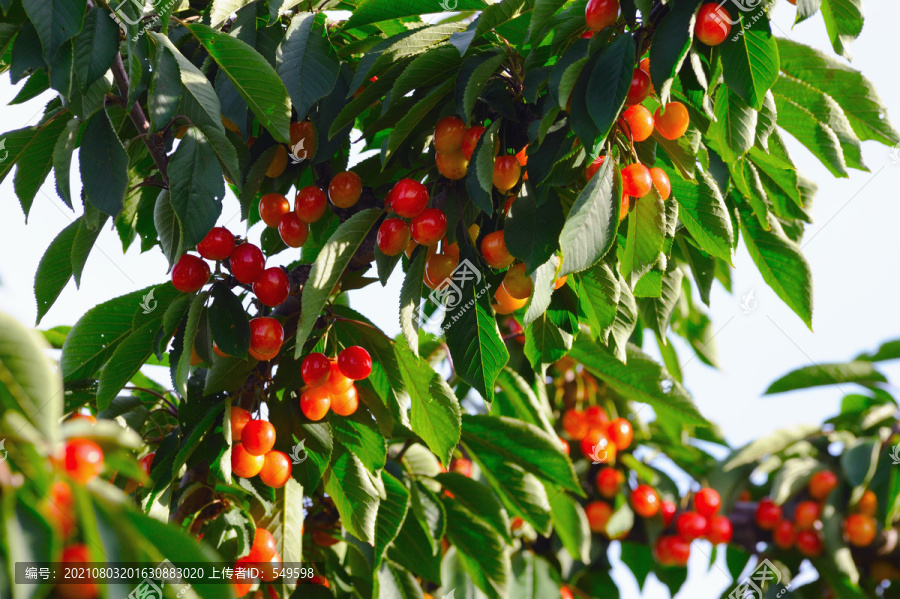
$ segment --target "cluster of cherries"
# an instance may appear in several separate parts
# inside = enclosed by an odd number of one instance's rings
[[[300,394],[300,408],[304,415],[312,421],[322,420],[330,409],[340,416],[351,416],[359,407],[359,397],[355,382],[367,378],[372,370],[372,360],[370,354],[361,346],[351,346],[342,350],[334,360],[321,353],[315,352],[306,356],[301,365],[301,375],[306,386]]]
[[[792,520],[783,517],[783,509],[769,498],[765,498],[759,502],[755,514],[755,522],[761,529],[771,531],[774,544],[785,551],[795,546],[799,552],[808,557],[820,556],[824,548],[821,530],[823,526],[821,520],[822,504],[838,484],[838,478],[832,471],[819,471],[811,477],[806,489],[809,498],[796,504]],[[875,540],[877,533],[877,524],[874,515],[877,509],[877,498],[871,490],[866,490],[844,522],[844,534],[850,544],[859,547],[869,546]]]
[[[232,587],[237,597],[242,597],[249,591],[255,581],[250,577],[251,568],[259,571],[259,578],[266,582],[272,582],[278,579],[283,562],[282,556],[277,550],[277,544],[275,538],[268,530],[261,528],[255,528],[253,543],[249,552],[246,556],[237,559],[234,566],[236,581],[232,582]],[[328,580],[318,575],[315,575],[307,581],[298,581],[298,585],[306,583],[315,584],[330,588]],[[267,593],[270,599],[278,599],[278,594],[270,585]],[[262,599],[263,593],[259,589],[254,596]]]
[[[435,159],[437,168],[442,175],[451,180],[461,180],[467,173],[468,164],[486,127],[479,125],[469,127],[460,119],[454,116],[449,116],[442,119],[437,123],[434,135]],[[499,156],[499,142],[494,149],[495,159],[492,183],[501,192],[506,193],[518,183],[522,172],[522,168],[527,162],[524,148],[516,155],[507,155]]]
[[[404,178],[397,182],[385,198],[385,208],[398,216],[388,218],[380,225],[377,236],[377,244],[381,252],[388,256],[396,256],[406,251],[410,253],[416,244],[431,248],[444,238],[447,228],[447,218],[442,210],[434,207],[427,208],[430,196],[426,186],[414,179]],[[408,224],[405,219],[410,219]]]
[[[697,15],[694,30],[695,37],[701,42],[709,46],[715,46],[721,44],[727,37],[731,28],[731,19],[727,10],[717,3],[705,3],[700,8]],[[618,0],[589,0],[586,7],[585,21],[592,33],[613,25],[619,19],[620,6]],[[789,0],[793,5],[797,0]]]
[[[248,478],[258,475],[263,483],[273,488],[279,488],[285,485],[291,474],[292,467],[290,458],[284,453],[273,449],[276,439],[276,430],[270,422],[259,419],[253,419],[249,411],[233,405],[230,423],[233,444],[231,455],[232,472],[239,477]]]
[[[580,441],[582,453],[586,457],[595,461],[614,462],[617,452],[630,447],[633,437],[633,430],[629,421],[625,418],[617,418],[610,421],[609,417],[603,408],[599,406],[589,406],[583,411],[572,409],[566,411],[563,416],[562,423],[564,429],[572,440]],[[593,459],[601,456],[603,459]]]

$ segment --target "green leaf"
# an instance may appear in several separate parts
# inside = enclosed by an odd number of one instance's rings
[[[711,124],[707,134],[717,142],[717,149],[723,160],[727,163],[732,163],[745,154],[755,144],[758,119],[758,113],[749,107],[742,99],[728,88],[723,86],[717,93],[715,108],[715,114],[717,121]]]
[[[504,238],[509,252],[525,263],[527,272],[532,272],[551,258],[559,247],[559,239],[564,223],[560,201],[547,201],[537,206],[537,196],[530,184],[526,182],[520,193],[511,206],[504,229]]]
[[[330,93],[336,82],[340,71],[340,63],[325,31],[326,13],[299,13],[292,21],[278,50],[276,57],[276,70],[286,86],[299,119],[303,120],[313,104]]]
[[[210,23],[213,27],[219,28],[230,15],[237,12],[242,7],[252,2],[252,0],[213,0],[209,15]]]
[[[461,60],[459,54],[452,45],[439,45],[412,60],[390,87],[390,99],[400,99],[413,90],[426,88],[439,84],[452,76],[451,72],[457,71]],[[363,89],[369,89],[368,85]]]
[[[615,322],[620,292],[618,280],[608,264],[601,262],[587,270],[575,275],[576,286],[576,294],[580,301],[581,308],[584,313],[591,331],[591,335],[595,340],[601,338],[608,329]]]
[[[502,0],[484,8],[480,16],[475,22],[476,26],[475,38],[476,38],[493,29],[496,29],[528,12],[534,8],[535,0]],[[461,51],[462,54],[466,53]]]
[[[386,164],[409,135],[426,120],[425,117],[431,113],[451,90],[454,83],[453,79],[449,79],[441,85],[429,91],[427,95],[415,104],[395,125],[388,138],[382,154],[382,164]]]
[[[419,324],[419,313],[423,290],[425,266],[427,255],[427,250],[420,248],[416,248],[412,256],[401,288],[400,299],[400,310],[399,314],[401,330],[413,354],[418,355],[419,338],[418,334]]]
[[[593,66],[587,89],[587,107],[601,138],[607,137],[624,105],[633,76],[634,68],[635,45],[631,35],[623,35],[618,37],[602,50]]]
[[[326,474],[325,491],[332,498],[340,516],[342,524],[347,531],[360,540],[367,543],[373,543],[375,538],[375,525],[379,502],[379,492],[369,474],[355,455],[337,446],[334,451],[331,470]]]
[[[547,262],[539,266],[531,275],[533,290],[523,318],[523,326],[527,326],[533,322],[545,312],[551,303],[556,279],[556,274],[559,267],[560,259],[555,255],[551,255]],[[504,230],[508,232],[508,227]]]
[[[157,335],[159,325],[159,321],[150,321],[135,330],[117,346],[100,375],[96,398],[97,407],[101,410],[107,409],[121,390],[138,372],[152,354],[153,342]]]
[[[72,276],[72,262],[70,257],[76,233],[82,222],[82,217],[74,221],[61,232],[50,244],[42,257],[37,269],[34,288],[38,311],[36,324],[38,324],[56,300]]]
[[[829,125],[821,121],[807,107],[790,97],[780,95],[776,91],[775,95],[778,112],[777,119],[777,124],[792,135],[821,161],[835,177],[848,177],[844,155],[839,138]]]
[[[213,341],[220,350],[231,357],[246,358],[249,346],[250,334],[250,328],[247,314],[240,300],[226,285],[217,283],[210,289],[213,302],[209,307],[210,327]]]
[[[362,0],[357,6],[348,20],[344,25],[345,29],[360,27],[367,24],[399,18],[439,12],[445,5],[429,0],[398,0],[388,3],[378,0]],[[459,0],[458,4],[454,3],[446,5],[458,11],[475,10],[481,10],[487,5],[481,0]]]
[[[119,51],[119,29],[114,21],[109,18],[109,13],[99,7],[89,10],[84,20],[84,27],[74,41],[74,68],[82,89],[86,90],[110,69]]]
[[[566,0],[536,0],[534,9],[529,26],[527,40],[531,40],[548,22],[551,18],[562,6],[566,4]]]
[[[157,197],[154,209],[154,224],[159,236],[160,247],[169,263],[171,269],[183,252],[184,244],[184,237],[180,221],[170,201],[170,195],[168,190],[162,190]]]
[[[598,262],[611,248],[616,235],[619,220],[621,189],[620,179],[616,173],[616,165],[611,157],[607,157],[598,171],[582,190],[568,214],[559,240],[564,262],[557,276],[583,271]]]
[[[524,352],[534,370],[540,372],[543,365],[554,363],[566,355],[571,348],[574,338],[572,334],[562,329],[552,322],[549,315],[545,312],[526,327],[525,332],[525,339]]]
[[[457,548],[459,558],[474,584],[491,599],[500,599],[507,596],[506,591],[509,562],[509,556],[502,540],[490,527],[486,522],[454,500],[443,495],[442,501],[447,514],[447,535],[452,544]]]
[[[506,510],[494,494],[484,484],[456,472],[445,472],[434,477],[462,506],[476,514],[491,526],[496,533],[508,542],[512,541],[509,531],[509,520]]]
[[[653,43],[650,50],[650,74],[653,86],[663,103],[667,102],[674,77],[681,67],[690,50],[695,20],[695,13],[701,0],[689,0],[684,2],[674,3],[671,10],[660,21],[653,36]]]
[[[756,218],[742,215],[740,224],[745,243],[764,280],[789,307],[811,328],[812,318],[812,276],[810,268],[806,260],[795,243],[786,237],[775,221],[770,231],[764,230]]]
[[[379,567],[387,547],[396,539],[409,510],[410,498],[410,493],[403,483],[386,471],[381,471],[381,478],[385,488],[386,496],[380,503],[376,517],[374,547],[374,559],[373,570]]]
[[[687,391],[661,366],[635,346],[629,345],[627,351],[627,367],[601,347],[582,337],[576,341],[570,354],[573,359],[582,363],[587,370],[605,382],[624,398],[650,405],[660,418],[669,418],[676,422],[693,425],[708,426],[707,422],[698,411]]]
[[[54,149],[60,137],[64,133],[68,123],[72,117],[71,113],[61,112],[50,118],[44,126],[40,128],[30,142],[22,151],[17,163],[17,169],[14,179],[14,189],[26,215],[28,215],[35,196],[49,174],[53,164]]]
[[[731,264],[734,241],[732,222],[723,198],[714,181],[707,173],[702,173],[696,184],[683,179],[670,169],[666,168],[672,188],[672,196],[679,204],[679,218],[693,238],[702,250]]]
[[[865,385],[871,385],[877,383],[887,383],[887,378],[877,370],[871,362],[863,361],[854,361],[846,363],[819,364],[805,367],[795,370],[779,378],[768,387],[765,393],[771,394],[834,384],[838,386],[842,383],[855,383]]]
[[[752,15],[752,22],[748,22],[750,13],[738,12],[739,26],[733,28],[729,38],[719,46],[722,58],[724,77],[726,84],[751,107],[758,110],[762,107],[766,93],[778,79],[779,69],[779,60],[778,47],[771,31],[767,15],[762,10]]]
[[[657,334],[658,338],[665,343],[666,335],[671,317],[681,294],[683,272],[670,261],[670,269],[663,275],[661,294],[660,298],[649,298],[642,300],[641,305],[643,321]]]
[[[396,539],[388,549],[388,556],[411,571],[428,580],[439,583],[441,579],[440,568],[441,544],[445,528],[445,516],[443,507],[436,495],[418,483],[413,483],[411,495],[411,510],[407,515]],[[407,454],[408,455],[418,447],[427,452],[425,447],[414,445]]]
[[[492,215],[494,211],[493,198],[493,178],[495,158],[494,150],[497,144],[500,120],[497,120],[486,129],[479,139],[473,152],[465,182],[469,197],[473,204],[486,214]]]
[[[215,225],[221,213],[225,189],[221,170],[210,145],[197,128],[190,127],[179,144],[169,163],[168,172],[170,183],[170,202],[182,226],[184,246],[193,246],[200,242]]]
[[[51,64],[59,49],[65,42],[78,34],[82,27],[86,6],[86,0],[23,0],[22,4],[41,41],[45,63]]]
[[[773,502],[779,505],[784,504],[788,499],[807,487],[809,480],[816,471],[821,469],[820,462],[814,457],[798,457],[785,460],[781,466],[772,477],[770,496]]]
[[[175,389],[183,399],[188,397],[188,379],[190,375],[191,363],[195,341],[208,297],[208,292],[201,292],[194,297],[189,308],[185,322],[185,327],[182,337],[182,345],[180,354],[173,370],[173,381],[175,385]],[[217,358],[214,363],[214,367],[225,361]],[[212,376],[215,368],[208,370],[208,377]],[[207,391],[203,395],[211,395]]]
[[[733,451],[725,461],[722,469],[726,472],[745,465],[753,464],[768,455],[778,453],[797,442],[819,432],[821,428],[817,425],[798,425],[778,430],[763,437],[757,439]]]
[[[182,92],[181,71],[177,61],[171,52],[167,51],[164,47],[159,47],[156,52],[154,72],[150,85],[148,100],[149,115],[152,131],[160,131],[176,115]]]
[[[572,557],[588,564],[590,560],[589,554],[591,541],[591,533],[586,515],[581,505],[566,493],[555,493],[550,498],[551,518],[555,531],[563,545]]]
[[[80,171],[85,195],[92,206],[104,213],[114,217],[122,210],[124,197],[128,181],[127,167],[129,159],[115,131],[105,110],[101,110],[88,120],[83,132],[79,154]]]
[[[646,196],[637,199],[635,207],[628,215],[628,227],[626,244],[619,257],[621,274],[631,286],[658,261],[665,237],[665,205],[658,192],[654,187]]]
[[[360,459],[364,466],[371,472],[376,472],[385,466],[387,452],[386,441],[379,431],[377,424],[367,409],[359,409],[350,417],[335,419],[332,426],[335,439]]]
[[[309,278],[303,289],[301,300],[303,306],[295,340],[296,345],[295,358],[300,358],[303,354],[304,345],[312,330],[324,305],[354,254],[373,226],[382,214],[382,210],[373,208],[357,213],[340,225],[325,244],[312,267]]]
[[[496,50],[478,54],[470,57],[465,60],[459,70],[456,83],[456,101],[457,111],[466,123],[470,122],[475,105],[485,86],[502,62],[505,57],[503,52]]]
[[[882,446],[881,440],[877,439],[860,439],[858,443],[848,449],[842,454],[840,459],[842,469],[849,484],[854,487],[866,486],[870,483],[876,472]]]
[[[270,132],[277,142],[290,143],[289,129],[291,113],[290,97],[284,83],[266,59],[253,48],[240,40],[196,22],[188,27],[191,32],[200,42],[225,74],[261,124]]]
[[[821,10],[828,34],[835,52],[850,60],[851,56],[849,49],[849,44],[858,37],[861,32],[864,20],[862,12],[862,0],[822,0]]]
[[[59,136],[53,151],[53,168],[55,176],[57,192],[62,200],[71,208],[73,207],[70,181],[71,161],[82,122],[79,118],[73,118],[68,121],[66,128]]]

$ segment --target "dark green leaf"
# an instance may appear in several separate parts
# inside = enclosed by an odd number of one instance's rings
[[[549,260],[558,248],[560,234],[564,224],[564,219],[559,201],[549,201],[537,206],[537,196],[527,181],[510,209],[504,229],[504,236],[508,250],[526,264],[526,271],[530,273]]]
[[[622,275],[631,286],[656,263],[662,250],[665,237],[665,204],[656,189],[652,189],[647,195],[637,199],[635,207],[628,215],[627,241],[624,250],[620,244],[619,266]]]
[[[74,41],[74,61],[75,71],[80,82],[82,89],[88,89],[94,82],[105,74],[112,65],[119,50],[119,29],[114,21],[109,18],[109,13],[100,8],[93,8],[86,16],[83,28]]]
[[[22,4],[41,41],[45,61],[50,65],[63,43],[78,34],[82,27],[86,6],[86,0],[23,0]]]
[[[633,77],[635,48],[632,36],[623,35],[618,37],[602,50],[593,67],[588,84],[587,93],[587,102],[588,110],[599,132],[598,137],[606,137],[615,123],[624,104]]]
[[[856,383],[866,385],[888,382],[886,377],[876,369],[871,362],[863,361],[854,361],[846,363],[818,364],[797,369],[779,378],[770,385],[765,393],[770,394],[827,385],[839,385],[843,383]]]
[[[454,500],[444,496],[442,501],[447,514],[447,536],[458,551],[458,556],[475,585],[491,599],[500,599],[506,596],[508,562],[509,558],[501,538],[490,527],[486,522]]]
[[[171,204],[180,221],[184,235],[184,246],[193,246],[200,242],[215,225],[222,209],[221,203],[225,193],[224,183],[221,170],[212,148],[196,127],[190,127],[170,160],[168,168]]]
[[[344,25],[345,28],[358,27],[371,23],[404,17],[438,12],[446,6],[430,0],[398,0],[388,3],[378,0],[364,0],[358,4],[351,17]],[[459,0],[458,4],[454,3],[445,5],[455,10],[482,10],[486,4],[480,0]]]
[[[209,306],[210,328],[213,340],[221,351],[230,356],[241,358],[246,358],[250,337],[250,329],[246,311],[238,297],[223,284],[215,284],[211,289],[211,296],[214,302]]]
[[[276,61],[278,74],[284,82],[299,119],[303,120],[313,104],[330,93],[336,82],[340,69],[340,63],[326,35],[325,26],[326,15],[322,13],[300,13],[292,21],[278,50]]]
[[[104,213],[114,217],[121,211],[128,180],[127,170],[128,157],[115,131],[105,110],[100,110],[87,122],[83,133],[79,155],[80,170],[85,194],[91,205]]]
[[[420,324],[420,308],[422,296],[425,267],[428,252],[422,248],[416,248],[411,258],[401,290],[400,299],[400,327],[409,347],[415,355],[418,355],[418,348],[419,342],[418,331]]]
[[[680,69],[688,53],[691,44],[695,20],[695,12],[701,0],[688,0],[673,4],[671,9],[661,20],[653,36],[653,42],[650,53],[650,74],[653,85],[662,102],[667,101],[674,76]]]
[[[563,545],[572,557],[588,564],[590,560],[589,554],[591,539],[591,533],[586,515],[580,504],[564,492],[553,493],[550,498],[551,518],[555,531]]]
[[[778,48],[770,29],[768,17],[763,10],[753,13],[751,22],[749,13],[741,11],[737,12],[732,7],[732,13],[736,12],[740,22],[733,28],[729,38],[719,46],[721,53],[724,76],[726,84],[751,107],[758,110],[762,107],[766,93],[778,79],[779,67]]]
[[[355,455],[337,446],[334,452],[331,469],[326,476],[325,491],[331,496],[340,515],[343,526],[355,537],[367,543],[374,543],[376,515],[379,504],[379,492],[372,479],[372,475],[368,473]]]
[[[500,120],[498,120],[485,130],[479,139],[470,162],[466,179],[466,188],[472,203],[485,213],[489,215],[493,214],[494,208],[492,195],[493,191],[493,178],[495,158],[496,155],[494,151],[498,138]]]
[[[475,55],[466,59],[460,68],[456,84],[456,101],[457,113],[461,115],[467,124],[471,119],[472,112],[479,97],[488,81],[493,75],[505,57],[504,52],[494,51]]]

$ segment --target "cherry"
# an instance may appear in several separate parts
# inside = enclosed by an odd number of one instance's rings
[[[372,370],[372,360],[370,355],[367,350],[359,346],[350,346],[341,351],[338,357],[337,362],[340,372],[345,376],[353,380],[361,380],[367,378],[370,374]]]
[[[654,547],[654,553],[657,561],[664,566],[675,566],[682,567],[686,566],[690,555],[690,542],[677,536],[659,536]]]
[[[585,437],[590,428],[583,412],[575,409],[569,409],[563,414],[562,421],[563,428],[570,438],[574,440],[579,441]]]
[[[191,351],[190,365],[195,366],[200,364],[204,361],[196,351],[196,346],[192,344]]]
[[[486,234],[482,240],[480,248],[483,257],[485,261],[490,267],[501,270],[510,266],[515,259],[508,251],[505,242],[504,232],[501,230]]]
[[[263,483],[273,488],[279,488],[284,486],[291,475],[292,468],[290,459],[285,453],[273,450],[266,453],[264,457],[264,463],[262,468],[259,473],[260,479]]]
[[[263,196],[259,203],[259,214],[264,223],[270,227],[277,227],[282,216],[290,212],[290,204],[286,197],[277,193],[270,193]]]
[[[533,285],[531,278],[526,275],[526,267],[524,263],[514,265],[508,270],[501,284],[509,296],[518,300],[526,300],[531,296]]]
[[[657,108],[654,117],[656,131],[665,138],[669,140],[673,140],[683,136],[688,127],[689,121],[689,117],[686,107],[681,102],[670,102],[663,107]]]
[[[264,455],[271,450],[274,445],[276,438],[276,432],[274,427],[270,422],[262,420],[254,419],[247,423],[243,429],[241,442],[248,453],[255,456],[259,456]]]
[[[237,443],[232,446],[231,459],[232,472],[237,476],[243,478],[250,478],[257,475],[264,465],[264,455],[255,456],[247,452],[242,443]]]
[[[617,418],[610,423],[607,430],[607,434],[616,446],[618,450],[623,450],[630,446],[633,438],[633,430],[629,421],[624,418]]]
[[[629,136],[632,141],[639,142],[644,141],[650,137],[654,129],[654,118],[650,111],[644,106],[639,104],[635,104],[624,111],[618,122],[620,127]],[[601,166],[598,164],[594,172]]]
[[[492,306],[497,313],[503,315],[510,314],[522,308],[528,303],[528,299],[517,299],[510,296],[503,285],[501,284],[497,289],[494,295],[495,302]]]
[[[310,159],[315,153],[317,143],[316,138],[317,137],[314,125],[310,121],[291,122],[290,129],[290,143],[292,150],[296,157],[302,159]],[[301,141],[303,142],[302,146],[297,148]],[[302,153],[296,153],[296,150],[302,150]]]
[[[275,153],[265,175],[270,178],[276,178],[283,174],[286,168],[288,160],[288,155],[287,148],[283,145],[278,145]]]
[[[654,167],[649,169],[653,184],[659,193],[662,200],[665,201],[670,197],[671,191],[671,184],[668,176],[662,168]]]
[[[815,473],[811,478],[808,484],[808,490],[811,497],[818,500],[825,500],[838,485],[838,478],[833,472],[825,470]]]
[[[493,177],[493,185],[502,192],[506,192],[517,184],[521,175],[521,166],[515,156],[507,155],[495,158]]]
[[[73,518],[74,499],[72,495],[71,489],[65,481],[57,480],[51,486],[46,508],[51,520],[58,526],[62,535],[63,539],[67,538],[76,525],[75,520]]]
[[[586,7],[585,20],[588,27],[593,31],[599,31],[614,24],[618,18],[619,10],[619,4],[618,0],[590,0]]]
[[[796,537],[796,545],[798,550],[804,555],[808,557],[815,557],[821,554],[823,549],[823,542],[819,532],[808,530],[803,530],[798,533]]]
[[[694,34],[697,39],[704,44],[710,46],[716,46],[722,43],[727,37],[731,28],[731,20],[730,15],[727,10],[717,3],[706,3],[701,6],[697,15],[694,30]]]
[[[592,428],[581,441],[581,445],[582,453],[590,460],[597,462],[611,463],[615,461],[617,450],[617,446],[612,441],[606,433],[604,429],[598,428]]]
[[[606,430],[609,424],[609,417],[603,408],[599,406],[593,405],[587,407],[584,412],[585,420],[589,429],[592,428],[597,428],[602,430]]]
[[[301,365],[301,375],[305,383],[311,387],[318,387],[323,385],[327,382],[331,369],[331,362],[323,353],[314,352],[306,356]]]
[[[594,159],[590,165],[585,169],[585,174],[588,181],[593,178],[593,177],[602,165],[606,157],[605,155],[601,155]]]
[[[574,599],[574,597],[571,591],[567,587],[563,586],[564,587],[560,587],[560,599]]]
[[[429,193],[426,187],[421,183],[413,179],[405,178],[397,182],[391,190],[386,198],[386,208],[393,210],[398,216],[409,218],[413,218],[423,213],[427,206],[429,199]]]
[[[151,452],[141,458],[139,462],[140,467],[145,474],[149,476],[156,453],[157,452]]]
[[[449,470],[456,473],[461,474],[466,477],[471,478],[473,474],[472,462],[465,458],[452,458]]]
[[[310,583],[320,585],[326,588],[330,588],[330,584],[327,579],[321,576],[317,575],[313,575],[310,579]]]
[[[104,454],[101,448],[94,442],[88,439],[71,439],[66,443],[64,451],[64,467],[69,476],[80,483],[85,484],[97,477],[102,470],[104,461]]]
[[[562,451],[567,455],[571,454],[570,453],[570,449],[569,444],[566,440],[561,437],[558,438]],[[523,342],[525,341],[520,341]]]
[[[327,200],[325,192],[315,186],[307,186],[299,190],[296,196],[294,210],[298,217],[304,222],[309,223],[313,223],[319,220],[324,214],[327,208]]]
[[[290,212],[283,215],[278,224],[278,229],[281,239],[288,247],[297,248],[302,247],[305,243],[309,235],[309,226],[294,212]]]
[[[254,293],[259,301],[264,305],[272,307],[277,306],[284,302],[288,298],[290,285],[287,275],[281,267],[273,267],[267,269],[253,282],[252,287]]]
[[[65,599],[91,599],[98,596],[98,587],[93,578],[89,574],[84,577],[85,582],[73,584],[61,584],[56,586],[54,597]],[[62,551],[60,561],[67,570],[73,567],[81,570],[85,564],[91,563],[90,554],[88,548],[85,544],[75,544],[67,547]]]
[[[566,284],[567,279],[567,275],[563,275],[563,276],[556,279],[554,283],[554,290],[558,290],[559,289]]]
[[[178,290],[187,293],[193,293],[200,290],[208,281],[210,274],[210,269],[207,263],[199,257],[188,254],[184,254],[179,259],[172,271],[172,282],[174,287]]]
[[[331,404],[331,397],[327,389],[323,387],[313,387],[302,392],[300,399],[300,408],[304,415],[309,419],[315,421],[321,420],[327,413]]]
[[[84,420],[88,422],[93,425],[97,423],[96,417],[90,414],[86,414],[77,412],[68,417],[67,421],[71,422],[73,421]]]
[[[630,498],[631,506],[635,513],[644,518],[650,518],[654,516],[659,512],[660,506],[660,500],[658,495],[654,489],[648,485],[644,484],[639,486],[632,491]]]
[[[265,268],[265,259],[260,248],[253,244],[247,243],[237,246],[233,251],[229,261],[232,273],[239,282],[245,284],[252,284],[263,272]]]
[[[411,237],[410,229],[406,222],[398,218],[387,218],[380,226],[377,235],[376,242],[381,252],[387,256],[396,256],[403,252],[408,245]]]
[[[865,547],[872,544],[877,534],[877,525],[875,519],[869,515],[861,514],[850,514],[844,522],[844,530],[850,544],[859,547]]]
[[[275,357],[283,344],[284,338],[284,332],[280,322],[270,317],[257,317],[250,321],[251,336],[250,339],[250,352],[256,359],[263,360],[267,360]]]
[[[466,130],[462,139],[461,150],[462,154],[467,161],[471,159],[480,138],[486,130],[486,127],[476,125]]]
[[[523,171],[527,164],[528,158],[526,151],[527,151],[528,145],[524,146],[515,156],[521,167],[523,167]],[[528,175],[526,170],[523,176],[523,180],[528,180]],[[508,200],[508,204],[510,204],[514,198],[514,196]],[[508,205],[506,208],[506,212],[508,212]]]
[[[621,172],[623,188],[623,193],[627,196],[640,198],[646,195],[650,190],[652,186],[652,178],[648,169],[645,165],[634,163],[623,168]]]
[[[441,175],[451,180],[459,180],[467,175],[468,159],[460,152],[450,154],[437,152],[435,158],[436,165]]]
[[[254,536],[254,540],[249,553],[243,559],[251,563],[260,563],[269,562],[277,553],[277,544],[274,537],[268,530],[261,528],[256,528]]]
[[[425,210],[420,214],[412,219],[410,229],[412,237],[419,245],[430,246],[437,244],[446,233],[447,225],[447,220],[443,211],[437,208],[431,208]]]
[[[432,289],[436,289],[451,277],[458,264],[458,256],[443,254],[435,254],[427,257],[425,266],[424,281],[427,286]]]
[[[763,498],[758,505],[755,514],[755,519],[757,524],[761,529],[768,530],[774,529],[782,517],[782,509],[768,498]]]
[[[277,580],[280,576],[280,572],[283,564],[282,557],[277,553],[271,558],[267,564],[262,565],[259,569],[259,576],[261,580],[269,582]]]
[[[604,467],[598,473],[596,479],[596,485],[598,490],[603,497],[610,499],[614,498],[618,493],[620,487],[624,480],[624,474],[615,468],[609,467]]]
[[[702,537],[706,532],[708,523],[707,518],[696,512],[689,512],[681,513],[676,519],[676,529],[679,535],[686,540],[690,541]]]
[[[233,234],[227,229],[223,227],[216,227],[211,230],[197,246],[197,251],[202,257],[210,260],[219,261],[227,259],[231,254],[235,246],[235,239]]]
[[[335,538],[333,535],[323,530],[316,530],[311,534],[313,542],[322,547],[330,547],[340,542],[340,539]]]
[[[627,94],[626,101],[626,105],[634,105],[639,104],[650,94],[651,81],[648,73],[639,68],[633,70],[633,77]]]
[[[875,493],[870,490],[866,490],[855,507],[856,511],[859,513],[867,515],[874,516],[877,510],[878,503]]]
[[[640,61],[639,67],[647,73],[649,74],[650,63],[649,58],[645,58]]]
[[[232,435],[232,441],[235,442],[241,441],[242,432],[247,423],[253,419],[250,411],[237,406],[232,406],[230,423]]]
[[[329,377],[324,386],[324,387],[331,395],[337,395],[345,393],[353,384],[353,380],[342,373],[337,362],[338,361],[331,361]]]
[[[789,520],[781,520],[775,527],[773,533],[773,538],[774,542],[779,548],[787,550],[794,546],[796,538],[796,531],[793,523]]]
[[[345,209],[354,206],[358,201],[362,192],[362,185],[360,177],[355,173],[351,171],[345,171],[334,176],[329,184],[328,195],[331,201],[336,207]]]
[[[795,506],[794,519],[795,525],[798,530],[806,530],[814,528],[816,522],[819,518],[821,514],[821,506],[817,502],[811,501],[802,501]]]
[[[715,490],[711,488],[703,488],[694,495],[694,509],[700,514],[708,518],[712,518],[719,510],[721,506],[721,499],[719,493]]]
[[[585,513],[587,517],[590,529],[593,533],[605,533],[607,524],[613,512],[612,508],[608,503],[601,501],[589,502],[585,507]]]
[[[460,119],[454,116],[449,116],[440,120],[435,127],[434,138],[434,146],[437,152],[446,153],[460,153],[466,128],[465,123]]]
[[[676,504],[671,501],[665,500],[661,502],[660,511],[663,518],[664,526],[668,526],[674,521],[677,510]]]
[[[331,409],[337,414],[343,416],[349,416],[357,411],[359,403],[358,392],[354,383],[347,391],[342,394],[336,395],[331,399]]]

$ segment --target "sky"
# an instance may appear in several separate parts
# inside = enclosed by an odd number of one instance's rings
[[[763,281],[742,243],[736,255],[733,276],[734,296],[715,283],[709,311],[713,324],[720,368],[716,370],[701,363],[685,344],[676,342],[686,385],[702,413],[719,426],[730,443],[737,446],[778,429],[798,423],[817,423],[837,412],[841,396],[854,389],[845,385],[764,397],[764,389],[782,374],[802,366],[847,360],[861,352],[874,350],[882,341],[900,337],[900,322],[896,314],[900,285],[900,235],[896,234],[900,216],[900,151],[863,141],[863,158],[871,172],[850,171],[850,178],[836,179],[804,148],[786,133],[789,150],[801,172],[820,186],[811,210],[815,223],[809,226],[802,242],[803,252],[812,267],[814,288],[813,331],[809,330]],[[27,225],[9,175],[0,188],[0,308],[28,325],[35,325],[34,275],[43,252],[55,236],[76,217],[56,196],[52,174],[36,196]],[[108,226],[101,234],[84,271],[80,290],[71,281],[40,324],[40,328],[74,324],[87,310],[101,302],[166,280],[167,264],[158,248],[141,255],[137,241],[124,256],[117,233]],[[900,2],[867,2],[865,28],[852,47],[852,65],[873,82],[896,129],[900,127],[900,87],[890,44],[900,20]],[[688,581],[676,597],[717,597],[731,584],[721,559],[708,571],[709,543],[695,542]],[[375,284],[365,290],[365,301],[351,293],[351,303],[391,335],[399,333],[398,312],[401,278],[395,274],[384,289]],[[773,12],[773,33],[814,47],[834,56],[820,15],[792,29],[795,7],[781,0]],[[6,106],[22,85],[12,86],[6,74],[0,80],[0,132],[36,123],[50,94],[16,106]],[[613,572],[623,598],[663,599],[670,595],[651,575],[641,594],[630,572],[617,566]],[[219,223],[258,241],[262,224],[246,232],[235,197],[227,197]],[[885,363],[881,367],[893,381],[900,381],[900,363]],[[81,188],[77,158],[72,169],[74,191]],[[748,312],[740,304],[752,291],[756,307]],[[658,356],[652,339],[644,349]],[[268,265],[280,263],[277,255]]]

